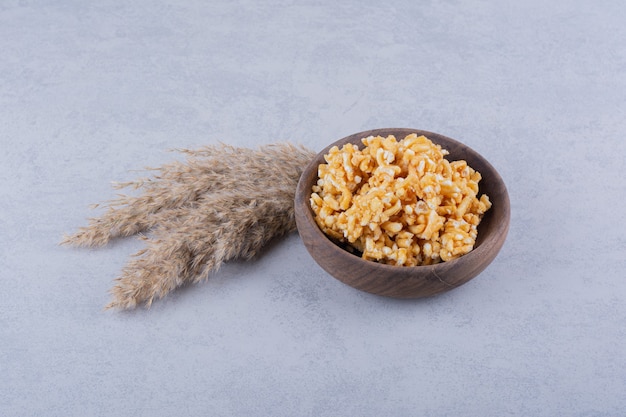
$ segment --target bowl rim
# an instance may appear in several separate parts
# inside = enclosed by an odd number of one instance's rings
[[[502,245],[508,233],[510,220],[510,202],[506,186],[501,176],[489,161],[476,151],[467,145],[457,140],[438,133],[412,128],[379,128],[351,134],[333,142],[319,152],[303,171],[296,189],[296,205],[303,205],[307,208],[301,212],[308,223],[313,226],[314,233],[320,237],[319,241],[327,247],[334,247],[338,249],[339,256],[347,258],[368,268],[379,268],[383,271],[431,273],[437,276],[454,267],[458,264],[471,264],[473,260],[477,261],[486,257],[496,256],[500,249],[493,246]],[[502,187],[501,200],[504,226],[499,230],[502,235],[502,243],[498,243],[497,235],[492,235],[490,239],[478,240],[471,252],[452,260],[429,265],[401,266],[381,263],[365,259],[341,247],[322,231],[318,226],[309,203],[311,191],[306,179],[312,170],[317,171],[318,165],[324,161],[324,156],[334,146],[340,147],[344,144],[357,141],[361,144],[360,139],[370,136],[385,136],[392,134],[396,136],[403,135],[401,139],[412,133],[425,136],[436,144],[442,145],[443,150],[447,148],[438,141],[440,139],[461,148],[480,160],[488,168],[490,179]],[[317,179],[317,173],[312,177]],[[478,235],[480,239],[480,229]]]

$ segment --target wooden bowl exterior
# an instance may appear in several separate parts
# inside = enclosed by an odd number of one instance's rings
[[[333,143],[320,152],[304,171],[298,184],[295,200],[295,215],[299,233],[308,251],[317,263],[329,274],[346,284],[360,290],[379,295],[400,298],[416,298],[430,296],[450,290],[467,282],[478,275],[493,261],[503,245],[507,236],[510,220],[510,203],[505,184],[495,168],[476,152],[460,142],[435,133],[413,129],[391,128],[366,131],[354,134]],[[451,261],[428,266],[408,267],[388,265],[362,259],[338,246],[321,231],[315,222],[310,204],[310,197],[312,186],[318,180],[317,169],[319,164],[324,162],[323,157],[333,145],[341,148],[346,142],[362,146],[361,139],[370,135],[377,136],[395,135],[399,141],[411,133],[424,135],[450,152],[447,157],[450,161],[464,159],[473,168],[481,173],[480,192],[488,195],[493,204],[492,208],[486,213],[478,228],[478,237],[474,248],[470,253]]]

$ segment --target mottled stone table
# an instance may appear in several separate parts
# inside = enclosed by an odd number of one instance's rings
[[[622,1],[275,1],[5,1],[0,8],[0,416],[617,416],[626,410],[626,230],[623,203],[626,199],[626,4]],[[113,279],[142,242],[131,238],[98,250],[58,247],[59,239],[94,214],[87,206],[116,196],[109,182],[136,179],[136,170],[177,159],[168,149],[197,147],[220,142],[249,147],[288,139],[316,150],[350,133],[382,127],[408,127],[433,131],[458,139],[484,155],[499,171],[507,184],[512,204],[511,230],[501,254],[481,275],[464,286],[434,298],[414,301],[387,299],[359,292],[328,276],[309,256],[296,233],[273,245],[257,261],[229,263],[203,283],[183,288],[146,309],[127,312],[103,311]]]

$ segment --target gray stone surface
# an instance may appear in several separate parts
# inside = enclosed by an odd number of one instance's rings
[[[622,1],[259,1],[27,1],[7,0],[0,2],[0,390],[0,416],[617,416],[626,411],[626,232],[623,203],[626,199],[626,4]],[[420,301],[396,301],[358,292],[329,277],[310,258],[296,234],[285,238],[254,263],[230,262],[206,282],[176,292],[147,310],[104,312],[113,278],[142,243],[132,238],[95,251],[58,247],[61,235],[83,224],[92,213],[87,205],[114,197],[110,182],[135,179],[133,170],[168,162],[177,156],[166,150],[224,142],[243,147],[289,139],[316,149],[353,132],[391,126],[432,130],[462,141],[481,153],[503,174],[512,202],[512,225],[507,243],[494,263],[476,279],[451,293]]]

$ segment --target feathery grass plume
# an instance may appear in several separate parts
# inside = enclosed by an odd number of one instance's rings
[[[224,262],[236,258],[248,259],[254,256],[273,238],[296,230],[293,202],[298,181],[303,169],[316,156],[313,151],[287,143],[262,146],[256,150],[225,145],[208,146],[197,150],[180,150],[188,156],[186,162],[174,162],[152,170],[158,172],[153,177],[120,184],[117,188],[132,187],[143,192],[138,196],[122,195],[106,204],[107,210],[99,217],[89,219],[88,226],[80,228],[75,234],[64,237],[62,244],[92,247],[106,245],[111,239],[147,232],[146,247],[135,254],[123,269],[112,291],[113,299],[107,308],[132,308],[141,303],[148,305],[184,283],[195,283],[205,279]]]

